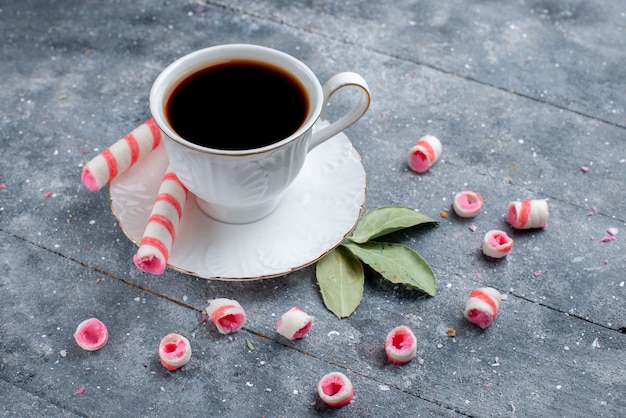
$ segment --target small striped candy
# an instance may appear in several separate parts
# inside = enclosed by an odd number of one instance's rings
[[[512,250],[514,242],[505,232],[498,230],[491,230],[486,233],[483,241],[482,250],[483,254],[489,257],[496,258],[500,258],[504,257]]]
[[[244,310],[238,302],[234,300],[225,298],[218,298],[211,301],[206,309],[208,315],[220,333],[225,334],[235,332],[242,328],[246,320],[246,314]]]
[[[354,386],[345,374],[338,372],[332,372],[321,378],[317,386],[318,394],[321,400],[328,405],[334,407],[341,407],[347,405],[352,400],[354,393]]]
[[[292,341],[296,339],[303,338],[310,330],[313,324],[314,318],[301,310],[299,307],[294,307],[284,313],[276,324],[276,329],[279,334]]]
[[[136,266],[142,271],[154,274],[162,274],[166,268],[170,252],[172,248],[188,195],[188,191],[175,174],[170,166],[168,166],[159,189],[152,211],[138,250],[133,259]]]
[[[95,192],[132,166],[143,157],[159,146],[161,142],[161,132],[153,119],[149,119],[123,138],[119,140],[84,165],[81,174],[81,180],[90,191]]]
[[[474,289],[470,294],[467,300],[464,315],[469,321],[477,325],[483,329],[488,327],[496,318],[499,305],[501,301],[501,295],[497,290],[489,287]]]
[[[408,164],[411,169],[412,170],[418,173],[424,173],[429,170],[436,161],[438,161],[442,151],[442,145],[438,138],[431,135],[427,135],[418,140],[417,143],[408,151]]]
[[[389,332],[385,339],[384,345],[386,356],[392,363],[399,364],[403,364],[407,363],[416,357],[417,351],[417,341],[415,335],[409,327],[404,325],[400,325]]]
[[[480,212],[482,208],[483,202],[482,196],[480,194],[470,190],[465,190],[455,195],[453,204],[453,208],[456,214],[460,217],[466,218],[475,217]]]
[[[549,216],[549,210],[546,200],[523,200],[510,202],[507,209],[507,221],[513,228],[520,229],[543,228],[547,225],[547,221]]]
[[[176,333],[171,333],[162,338],[159,345],[158,352],[159,358],[163,366],[170,370],[175,370],[187,364],[190,360],[192,352],[188,339]]]

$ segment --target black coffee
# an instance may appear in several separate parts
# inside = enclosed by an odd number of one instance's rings
[[[291,135],[302,125],[309,109],[308,99],[304,88],[296,78],[280,69],[267,64],[254,61],[238,60],[214,65],[191,75],[175,88],[166,105],[166,116],[173,129],[184,139],[205,147],[227,150],[239,150],[259,148],[279,141]]]

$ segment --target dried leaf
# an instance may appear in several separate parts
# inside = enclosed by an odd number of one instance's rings
[[[403,229],[419,225],[425,223],[437,223],[439,222],[421,213],[414,209],[406,207],[395,206],[393,207],[382,207],[371,211],[364,215],[359,222],[349,240],[358,243],[364,243],[372,239]]]
[[[434,273],[426,261],[416,252],[410,248],[403,245],[378,242],[369,242],[362,244],[350,243],[342,244],[347,248],[357,257],[363,262],[371,267],[379,273],[386,279],[394,283],[403,284],[407,286],[418,290],[431,296],[436,295],[436,282]]]
[[[364,273],[363,266],[355,256],[344,247],[340,246],[330,252],[316,263],[316,275],[324,303],[328,309],[338,317],[343,318],[347,317],[354,312],[362,299],[364,283]]]

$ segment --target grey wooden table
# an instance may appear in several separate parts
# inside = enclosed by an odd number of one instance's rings
[[[626,195],[626,4],[622,1],[289,1],[24,1],[0,2],[0,416],[220,416],[243,417],[358,416],[623,416],[626,410],[626,324],[625,283]],[[194,49],[232,42],[256,43],[283,50],[306,62],[323,82],[338,71],[351,70],[362,74],[372,89],[373,104],[365,118],[347,132],[367,171],[367,210],[390,205],[410,206],[441,221],[437,227],[417,227],[388,237],[417,251],[430,263],[437,277],[437,296],[429,297],[388,282],[368,269],[362,303],[350,317],[340,320],[323,306],[313,265],[276,278],[250,282],[209,281],[169,269],[160,277],[139,272],[131,260],[137,247],[127,239],[110,210],[108,189],[91,194],[80,182],[80,166],[149,117],[147,98],[152,81],[166,64]],[[237,299],[248,311],[248,323],[240,332],[225,337],[196,317],[215,296]],[[491,285],[506,296],[494,325],[483,331],[462,318],[465,300],[473,288]],[[512,231],[505,221],[506,203],[521,199],[549,199],[550,223],[544,230]],[[419,342],[417,359],[399,367],[386,361],[382,346],[387,331],[401,323],[411,326]],[[171,331],[188,336],[194,349],[191,363],[174,373],[163,369],[155,353],[160,338]],[[343,371],[355,385],[354,401],[341,409],[329,408],[319,400],[315,387],[320,377],[332,371]],[[406,151],[424,134],[437,135],[444,145],[441,160],[426,174],[418,175],[407,168]],[[317,319],[308,337],[291,343],[276,334],[274,324],[281,314],[296,304]],[[96,353],[80,350],[71,337],[78,322],[94,315],[108,325],[109,343]],[[515,240],[514,251],[499,263],[487,259],[479,252],[483,234],[490,229],[507,230]],[[460,219],[449,210],[454,194],[466,188],[480,192],[486,201],[483,211],[473,220]],[[606,242],[608,227],[622,231]]]

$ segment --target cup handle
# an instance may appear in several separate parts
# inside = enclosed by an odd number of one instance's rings
[[[314,132],[310,140],[308,150],[310,150],[351,126],[363,116],[369,107],[371,99],[369,88],[366,81],[358,74],[351,72],[342,72],[331,77],[323,86],[324,100],[322,110],[320,115],[320,119],[326,120],[327,104],[333,94],[342,88],[347,87],[356,87],[360,89],[362,93],[359,101],[354,108],[338,120]]]

